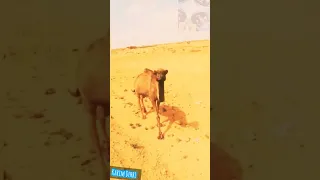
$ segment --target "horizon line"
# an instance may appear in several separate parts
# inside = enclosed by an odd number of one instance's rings
[[[177,41],[161,42],[163,43],[148,44],[132,45],[128,45],[121,47],[117,47],[111,48],[111,43],[110,46],[110,50],[125,49],[129,48],[130,50],[130,48],[134,49],[139,48],[144,48],[156,46],[163,45],[174,44],[187,42],[204,41],[210,41],[210,38],[206,38],[204,39],[197,39],[187,40]]]

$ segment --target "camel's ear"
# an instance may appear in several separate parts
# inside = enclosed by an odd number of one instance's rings
[[[164,72],[165,76],[168,72],[168,70],[165,70]]]
[[[154,74],[156,75],[158,72],[157,70],[154,70],[153,73]]]

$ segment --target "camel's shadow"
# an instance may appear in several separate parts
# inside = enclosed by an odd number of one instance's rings
[[[162,105],[161,104],[159,111],[160,115],[165,116],[167,119],[161,122],[164,123],[169,122],[168,126],[167,127],[164,131],[163,134],[166,134],[171,128],[173,124],[176,124],[181,126],[182,127],[189,127],[198,128],[199,125],[198,122],[194,121],[195,122],[187,122],[186,115],[180,108],[174,106]]]

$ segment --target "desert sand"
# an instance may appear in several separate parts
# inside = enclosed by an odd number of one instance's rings
[[[2,27],[0,37],[0,172],[0,180],[4,172],[14,180],[25,179],[46,180],[80,179],[102,179],[101,167],[96,155],[92,152],[87,119],[81,105],[76,104],[78,100],[68,94],[67,89],[74,86],[74,71],[76,62],[83,52],[84,47],[88,46],[92,41],[105,35],[109,23],[106,18],[108,1],[96,1],[90,4],[84,1],[53,1],[49,0],[41,3],[34,1],[5,1],[5,8],[1,12]],[[192,46],[188,44],[164,45],[139,49],[113,50],[112,63],[112,82],[113,119],[111,119],[111,137],[116,136],[112,143],[112,165],[143,168],[143,179],[165,178],[172,179],[184,179],[189,176],[195,179],[209,179],[209,124],[209,42],[197,42]],[[143,120],[135,114],[138,110],[135,97],[132,93],[133,78],[145,68],[167,68],[169,72],[166,84],[167,88],[166,101],[162,106],[167,106],[167,114],[161,116],[162,121],[175,119],[170,118],[173,113],[181,120],[188,122],[188,126],[182,127],[176,121],[168,131],[163,141],[158,141],[156,129],[152,129],[156,122],[154,113],[150,113],[147,119]],[[130,127],[130,123],[142,126],[135,129]],[[166,121],[163,131],[171,121]]]
[[[7,1],[2,4],[3,9],[0,18],[3,23],[0,35],[0,83],[0,166],[1,178],[4,170],[14,179],[46,179],[50,180],[65,179],[102,179],[99,162],[91,160],[96,156],[90,151],[91,143],[88,134],[87,121],[80,105],[77,105],[77,100],[69,96],[66,88],[73,87],[75,64],[84,47],[88,46],[92,41],[105,35],[109,25],[108,18],[108,1],[96,1],[90,4],[85,1],[42,1],[33,0],[29,1]],[[7,146],[2,147],[3,143]]]
[[[136,168],[142,169],[142,180],[173,179],[209,179],[210,173],[210,98],[209,94],[210,80],[209,41],[196,41],[173,44],[159,45],[141,48],[129,48],[112,50],[111,63],[111,142],[111,165],[116,166]],[[88,121],[81,105],[76,104],[78,100],[68,94],[67,89],[73,85],[75,63],[84,49],[80,48],[61,49],[51,54],[57,56],[56,60],[61,55],[68,57],[68,61],[53,61],[48,55],[40,50],[28,51],[11,50],[1,62],[1,121],[1,130],[0,169],[13,179],[101,179],[101,167],[96,155],[91,149],[91,145],[88,127]],[[137,105],[137,100],[132,91],[134,77],[146,68],[155,69],[161,67],[169,70],[166,83],[166,100],[161,106],[162,110],[161,119],[164,125],[165,140],[158,140],[157,135],[155,113],[151,112],[145,120],[141,119]],[[146,107],[150,110],[150,104],[147,100]],[[12,81],[5,81],[9,75]],[[31,63],[25,59],[32,59]],[[14,77],[12,69],[16,72]]]
[[[111,165],[114,166],[142,169],[142,180],[187,179],[210,179],[210,56],[209,41],[194,41],[171,44],[167,44],[144,47],[132,47],[121,49],[112,50],[111,55],[111,139]],[[167,79],[165,82],[165,101],[160,105],[161,113],[160,119],[163,124],[162,130],[165,134],[165,140],[157,140],[158,133],[156,122],[156,116],[155,112],[151,112],[147,115],[147,119],[142,120],[137,98],[132,91],[134,81],[138,74],[142,73],[144,68],[155,69],[162,68],[168,70]],[[147,111],[150,111],[152,105],[147,97],[145,100]]]
[[[1,171],[6,171],[14,179],[97,179],[101,176],[100,165],[95,159],[97,158],[91,148],[91,140],[89,136],[88,121],[81,105],[77,105],[77,100],[69,95],[67,89],[73,86],[74,82],[74,74],[75,64],[84,47],[89,45],[87,43],[80,47],[55,49],[52,53],[44,51],[47,47],[31,50],[24,51],[17,49],[5,53],[6,57],[2,59],[0,68],[1,74],[1,105],[0,138],[1,143],[0,162],[0,167]]]

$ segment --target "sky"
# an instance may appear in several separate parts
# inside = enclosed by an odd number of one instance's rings
[[[110,23],[111,45],[111,49],[133,46],[137,46],[177,42],[192,40],[197,40],[210,39],[210,35],[209,31],[194,32],[188,31],[179,31],[178,26],[178,11],[179,7],[188,12],[197,12],[201,7],[194,4],[192,0],[188,3],[178,4],[178,0],[110,0]]]

